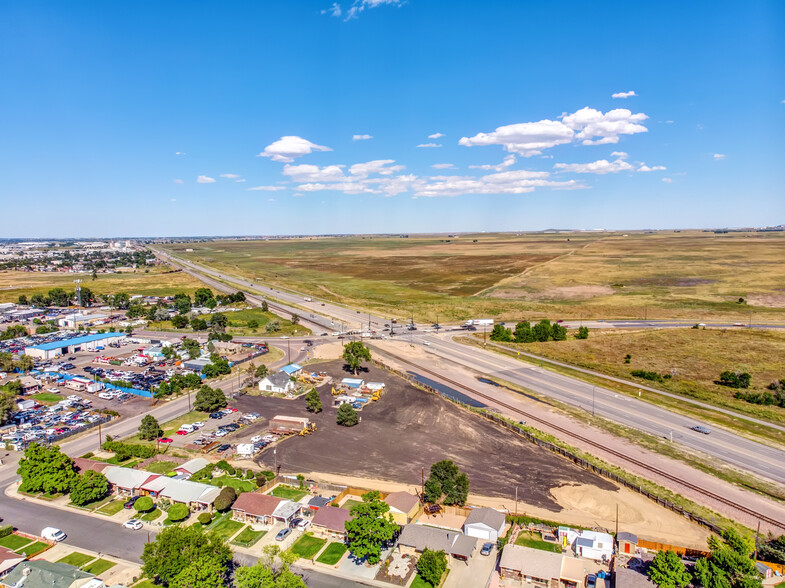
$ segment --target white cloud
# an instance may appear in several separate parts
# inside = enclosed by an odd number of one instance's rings
[[[625,99],[631,97],[637,96],[637,94],[633,91],[630,91],[626,92],[620,92],[612,94],[612,98],[617,99]]]
[[[646,127],[639,123],[649,118],[643,113],[633,114],[629,109],[614,109],[604,114],[596,109],[585,107],[572,114],[563,117],[561,122],[577,132],[574,139],[581,140],[583,145],[615,144],[619,139],[619,135],[630,135],[649,131]]]
[[[354,4],[349,9],[346,14],[346,19],[347,21],[358,17],[360,13],[367,9],[375,8],[384,5],[391,5],[400,6],[403,2],[403,0],[355,0]],[[340,11],[336,16],[340,15]]]
[[[668,184],[672,183],[673,180],[672,179],[668,177],[663,177],[661,181]]]
[[[356,134],[352,136],[352,140],[354,141],[369,140],[373,138],[372,135],[368,134]]]
[[[640,172],[661,171],[663,171],[667,169],[665,166],[657,165],[659,166],[648,166],[644,164],[636,171]]]
[[[321,11],[321,14],[328,14],[334,17],[341,17],[342,11],[340,5],[335,1],[329,8]]]
[[[278,140],[267,146],[258,156],[263,157],[269,157],[274,161],[290,163],[296,158],[317,151],[332,151],[331,148],[315,144],[303,138],[296,136],[283,136]]]
[[[439,163],[437,164],[433,164],[431,167],[434,169],[455,169],[455,165],[451,163]]]
[[[276,202],[276,199],[274,198],[268,198],[267,202]]]
[[[726,155],[725,154],[715,153],[712,157],[716,160],[722,160],[726,159]]]
[[[406,168],[402,165],[388,166],[396,161],[392,160],[375,160],[370,162],[354,164],[349,169],[349,173],[354,176],[362,177],[366,177],[373,174],[390,175]]]
[[[331,165],[320,168],[319,166],[307,164],[294,165],[286,164],[282,173],[290,177],[292,181],[300,183],[307,182],[333,182],[342,181],[347,179],[343,171],[343,165]]]
[[[542,150],[572,142],[574,135],[574,131],[562,122],[545,119],[537,122],[521,123],[503,126],[490,133],[479,133],[473,137],[462,137],[459,141],[459,145],[466,146],[491,145],[502,145],[506,151],[528,157],[541,154]]]
[[[515,164],[517,158],[513,155],[506,156],[501,164],[493,165],[470,165],[469,168],[474,169],[491,170],[499,172]]]
[[[442,134],[444,133],[438,132],[427,136],[430,139],[438,139],[446,135]]]
[[[182,156],[187,154],[184,152],[178,152],[180,151],[176,152],[175,153],[176,156]]]
[[[625,159],[628,157],[628,153],[621,151],[615,151],[611,153],[611,157],[616,157],[621,159]]]
[[[212,183],[216,182],[217,181],[213,178],[208,176],[203,175],[199,175],[197,179],[197,183],[205,184]]]
[[[246,181],[246,179],[241,178],[234,181],[237,183],[245,183]]]
[[[248,188],[249,191],[266,191],[270,192],[275,191],[280,191],[285,189],[285,186],[265,185]]]
[[[176,202],[176,198],[170,198],[171,203],[172,202]]]
[[[450,197],[468,194],[523,194],[531,192],[540,187],[549,187],[553,189],[580,189],[586,186],[574,180],[564,181],[554,181],[547,178],[551,175],[547,172],[536,172],[524,170],[518,170],[476,177],[456,176],[437,176],[423,179],[417,186],[415,190],[415,197]]]
[[[221,179],[222,178],[231,179],[235,179],[240,178],[240,176],[236,174],[226,173],[228,174],[220,174]]]
[[[437,148],[442,147],[442,145],[431,142],[431,143],[418,144],[417,147],[420,148]]]
[[[554,165],[554,168],[564,172],[601,174],[614,173],[634,169],[632,165],[622,159],[618,159],[612,162],[602,159],[594,162],[582,164],[570,164],[558,163]]]
[[[181,185],[185,183],[184,182],[182,179],[175,179],[174,178],[173,183]]]

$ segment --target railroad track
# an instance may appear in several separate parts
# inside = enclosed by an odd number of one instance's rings
[[[625,461],[701,494],[706,497],[726,505],[778,528],[785,529],[785,523],[772,518],[706,489],[623,453],[541,418],[502,401],[490,395],[485,394],[407,359],[383,350],[380,355],[385,355],[435,377],[455,387],[469,392],[473,395],[481,397],[531,421],[545,425],[550,428],[621,459]]]

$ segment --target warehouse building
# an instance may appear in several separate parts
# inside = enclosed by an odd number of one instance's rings
[[[127,334],[115,332],[96,334],[82,336],[31,346],[25,347],[24,354],[36,359],[45,360],[53,359],[59,356],[73,353],[81,351],[95,351],[97,347],[119,342],[127,338]]]

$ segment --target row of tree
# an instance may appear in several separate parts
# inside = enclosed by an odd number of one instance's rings
[[[551,324],[549,320],[544,319],[533,325],[527,321],[518,322],[513,330],[506,327],[502,324],[496,324],[491,333],[490,337],[491,341],[525,343],[555,341],[562,341],[567,339],[567,329],[558,323]],[[576,339],[587,339],[589,335],[589,331],[587,327],[581,326],[574,335]]]

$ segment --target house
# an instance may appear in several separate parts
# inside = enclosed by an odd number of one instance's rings
[[[457,559],[465,561],[471,557],[476,547],[477,539],[458,532],[423,525],[407,524],[401,533],[398,542],[399,553],[411,555],[422,552],[425,548],[437,551],[441,550]]]
[[[616,537],[617,553],[622,554],[635,554],[637,549],[638,539],[636,535],[626,532],[619,532]]]
[[[239,496],[231,507],[233,520],[249,523],[270,524],[274,524],[273,514],[283,500],[280,498],[256,492],[245,492]]]
[[[23,376],[18,379],[21,386],[22,394],[31,394],[40,390],[42,385],[34,378],[29,376]]]
[[[260,391],[264,392],[281,393],[289,393],[293,391],[296,386],[295,382],[291,381],[289,374],[285,373],[284,370],[276,373],[268,375],[259,382],[258,386]]]
[[[174,478],[162,477],[167,481],[163,488],[157,495],[161,498],[165,498],[177,503],[182,503],[188,505],[191,510],[210,510],[215,500],[220,493],[221,489],[215,486]]]
[[[394,492],[387,495],[384,500],[390,507],[390,512],[395,523],[403,526],[409,523],[415,518],[420,506],[420,502],[417,496],[404,491],[399,492]]]
[[[285,373],[289,376],[296,376],[301,373],[303,368],[299,364],[293,363],[288,365],[281,368],[281,371]]]
[[[282,500],[273,513],[273,518],[277,521],[283,523],[288,526],[290,522],[300,514],[302,508],[300,504],[289,500]]]
[[[0,576],[4,575],[18,564],[22,562],[26,559],[26,556],[18,554],[8,548],[0,546]]]
[[[312,529],[314,533],[329,537],[344,538],[346,535],[345,523],[352,519],[350,511],[346,509],[332,506],[322,506],[315,514],[312,521]]]
[[[563,556],[561,565],[560,578],[561,584],[563,588],[583,588],[585,579],[589,571],[585,566],[585,560],[575,557]],[[600,588],[600,584],[597,580],[597,588]]]
[[[324,507],[328,506],[332,500],[332,499],[320,496],[315,496],[309,500],[307,506],[310,510],[317,511]]]
[[[582,529],[572,544],[576,555],[590,559],[606,561],[610,560],[613,554],[613,538],[610,534],[584,530]]]
[[[503,578],[513,578],[534,586],[545,588],[559,588],[563,555],[512,544],[506,544],[503,549],[499,565],[500,573]]]
[[[232,355],[238,353],[242,351],[242,344],[234,342],[213,341],[215,352],[221,355]]]
[[[210,364],[211,362],[209,358],[199,358],[195,359],[189,359],[183,362],[183,367],[186,369],[191,370],[197,373],[200,373],[206,365]]]
[[[97,588],[106,586],[103,582],[94,582],[95,575],[82,571],[75,567],[64,563],[52,563],[42,560],[30,560],[18,565],[6,576],[0,581],[0,585],[11,588],[19,586],[26,588]]]
[[[95,471],[101,473],[107,468],[109,464],[102,462],[84,458],[73,458],[77,473],[82,473],[89,470]]]
[[[463,527],[463,531],[466,535],[488,541],[497,541],[498,537],[503,535],[503,531],[506,525],[506,518],[504,514],[491,508],[474,508],[465,521]]]
[[[140,494],[140,489],[145,483],[161,476],[144,471],[128,468],[116,466],[108,466],[103,472],[109,482],[111,490],[120,494],[126,494],[131,496]]]
[[[182,475],[186,475],[189,477],[199,471],[210,465],[210,461],[204,458],[199,457],[190,460],[174,468],[175,472]]]

